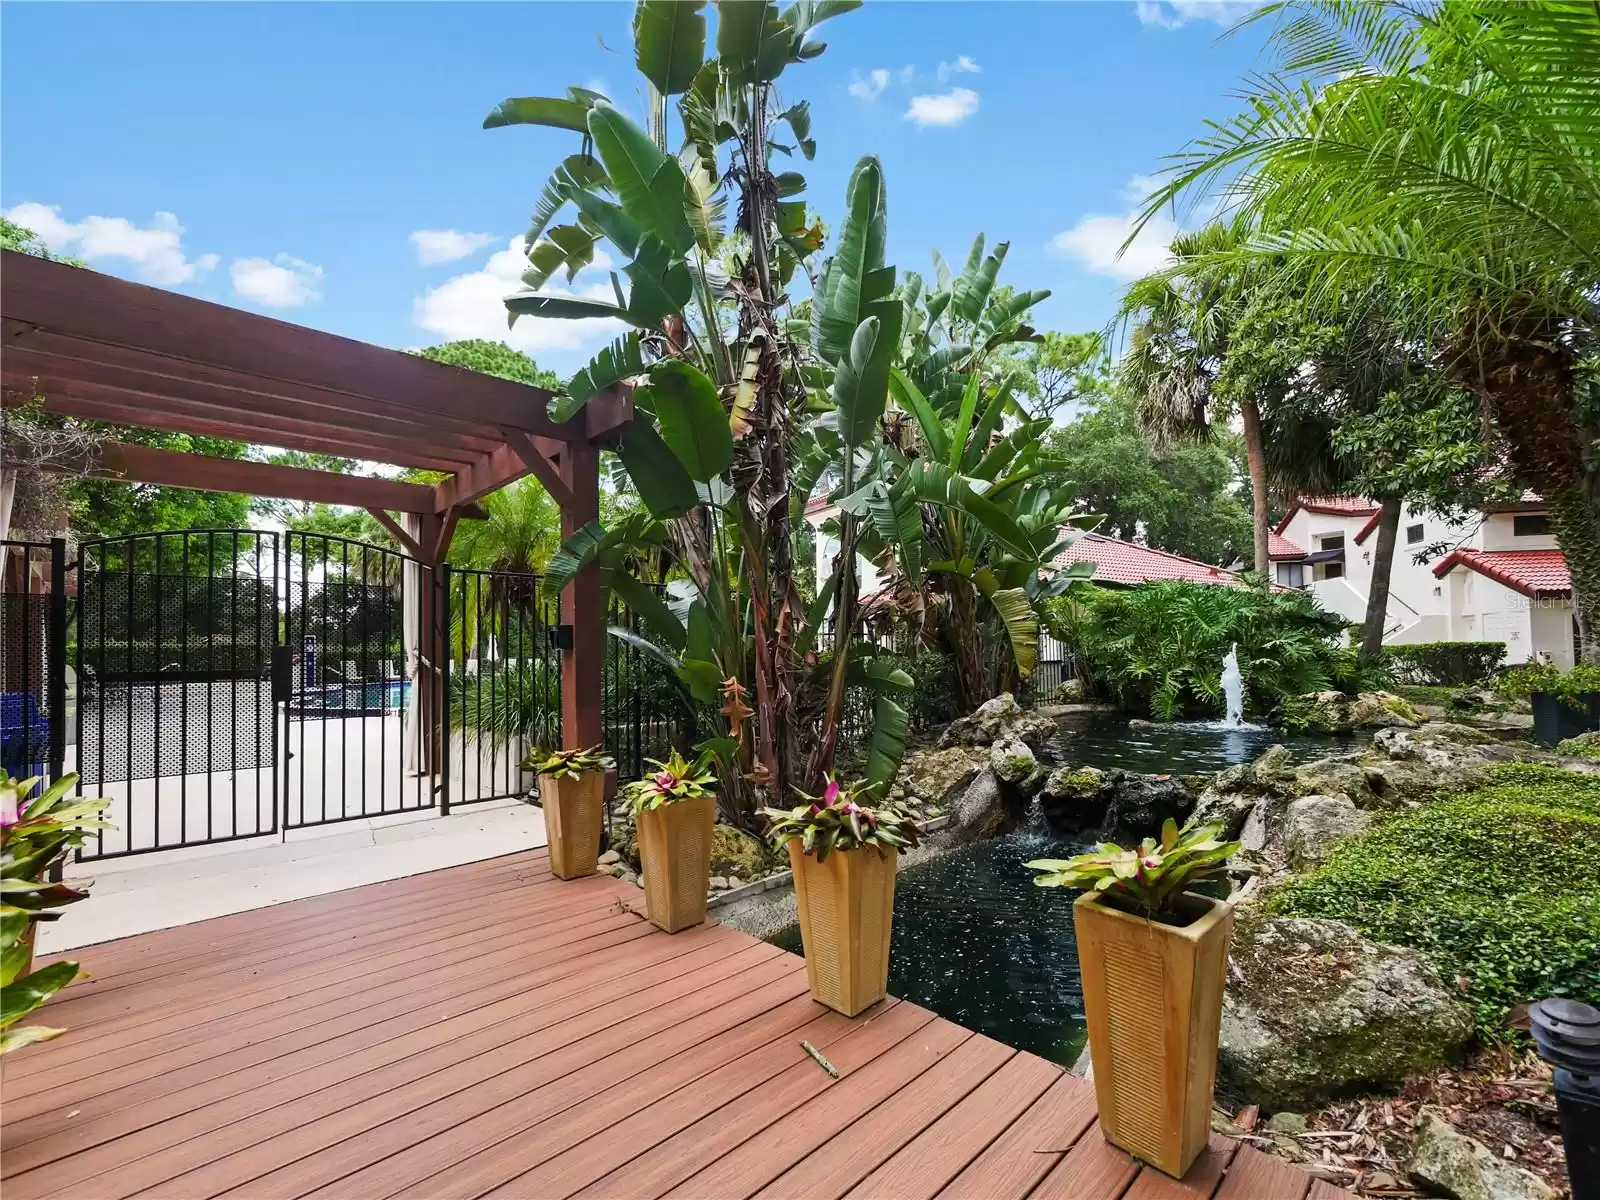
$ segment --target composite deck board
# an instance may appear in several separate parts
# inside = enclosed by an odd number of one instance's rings
[[[799,959],[714,924],[668,937],[639,919],[637,889],[605,878],[557,881],[543,852],[528,852],[150,933],[71,952],[91,974],[40,1014],[69,1033],[6,1058],[0,1083],[0,1180],[7,1200],[213,1197],[442,1200],[684,1197],[705,1200],[764,1197],[870,1200],[1330,1200],[1346,1194],[1254,1149],[1217,1137],[1183,1181],[1170,1180],[1104,1142],[1095,1123],[1092,1084],[894,998],[850,1021],[811,1002]],[[840,1072],[832,1079],[800,1044],[816,1046]]]

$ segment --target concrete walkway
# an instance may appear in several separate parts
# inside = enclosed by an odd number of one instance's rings
[[[60,920],[39,926],[38,952],[46,954],[383,881],[424,873],[547,845],[541,809],[509,799],[460,808],[443,818],[432,812],[366,819],[292,832],[286,841],[275,837],[72,865],[68,880],[93,880],[92,899],[66,908]]]

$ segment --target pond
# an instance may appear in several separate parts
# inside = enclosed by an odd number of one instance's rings
[[[1082,848],[1032,833],[1021,832],[962,848],[940,858],[903,870],[897,879],[889,993],[918,1004],[961,1026],[1070,1067],[1086,1041],[1080,980],[1071,912],[1075,892],[1037,888],[1022,864],[1037,857],[1062,857]],[[794,952],[802,951],[798,925],[768,939]]]
[[[1070,713],[1057,719],[1063,733],[1055,750],[1064,761],[1104,769],[1119,768],[1138,773],[1191,775],[1216,772],[1234,764],[1252,761],[1273,744],[1285,744],[1295,762],[1353,750],[1353,739],[1322,735],[1289,735],[1272,726],[1252,725],[1230,728],[1217,722],[1189,721],[1149,726],[1131,726],[1125,714],[1103,712]]]

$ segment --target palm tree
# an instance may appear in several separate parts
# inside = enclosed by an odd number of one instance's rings
[[[1594,345],[1600,322],[1600,9],[1590,0],[1459,0],[1403,5],[1382,0],[1304,0],[1272,7],[1286,72],[1252,78],[1244,114],[1217,126],[1180,157],[1168,185],[1152,195],[1146,217],[1191,189],[1218,193],[1259,230],[1246,244],[1210,256],[1213,267],[1243,269],[1270,256],[1314,266],[1305,299],[1335,307],[1339,296],[1376,278],[1395,291],[1455,378],[1473,394],[1502,436],[1519,482],[1542,493],[1570,570],[1584,659],[1600,662],[1600,456],[1593,452],[1600,416],[1583,398],[1595,370]]]
[[[1231,394],[1216,386],[1228,356],[1234,328],[1244,312],[1253,271],[1228,266],[1226,256],[1247,242],[1243,228],[1217,223],[1175,239],[1171,247],[1175,265],[1134,282],[1124,297],[1117,322],[1131,326],[1128,348],[1118,368],[1121,384],[1137,398],[1137,416],[1142,430],[1158,449],[1184,441],[1207,441],[1218,423],[1226,424],[1236,412],[1240,419],[1252,489],[1253,561],[1257,573],[1270,573],[1268,516],[1269,480],[1263,437],[1261,399],[1253,389],[1241,389]]]
[[[488,495],[480,502],[487,514],[485,519],[462,523],[453,540],[449,558],[454,565],[485,570],[536,573],[542,571],[560,544],[560,510],[539,482],[530,477],[514,482]]]

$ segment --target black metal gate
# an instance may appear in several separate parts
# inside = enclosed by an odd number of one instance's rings
[[[284,833],[289,830],[524,795],[534,781],[520,766],[531,747],[558,744],[561,736],[561,614],[532,573],[432,567],[397,550],[331,535],[247,530],[154,532],[82,543],[74,658],[79,679],[75,752],[68,749],[65,766],[80,771],[80,790],[109,798],[113,827],[82,848],[81,858],[105,858]],[[682,684],[663,663],[627,640],[607,637],[603,682],[603,740],[625,780],[642,774],[645,760],[694,741],[695,715]],[[0,620],[30,630],[40,623],[21,608],[41,605],[45,630],[65,628],[64,595],[55,608],[37,599],[5,600]],[[46,680],[25,714],[61,711],[65,689]],[[614,601],[608,619],[613,628],[639,633],[633,614]],[[67,721],[44,719],[43,729],[63,731]],[[42,744],[40,727],[29,727],[31,748]],[[63,571],[59,545],[52,570]]]
[[[82,858],[101,858],[259,836],[278,831],[278,722],[268,674],[272,651],[278,640],[277,582],[283,569],[279,534],[249,530],[209,530],[143,534],[83,542],[79,547],[76,664],[78,683],[76,759],[81,791],[109,798],[112,829],[99,834],[79,852]]]

